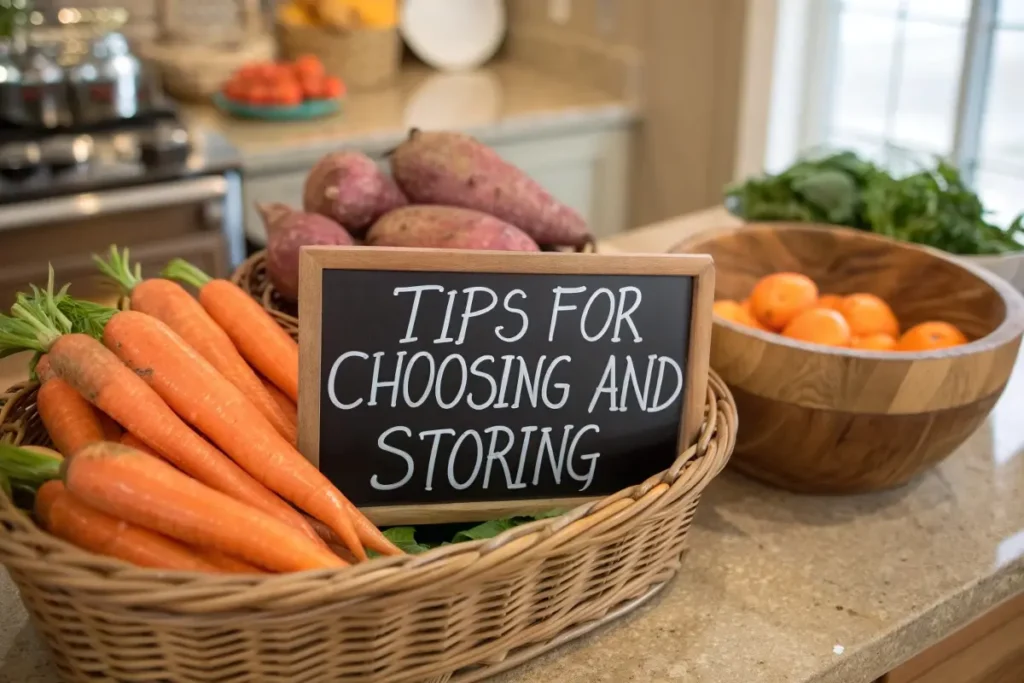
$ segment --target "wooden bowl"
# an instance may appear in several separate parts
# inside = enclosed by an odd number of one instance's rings
[[[1016,359],[1024,325],[1024,298],[1008,283],[988,271],[940,253],[852,229],[775,223],[748,225],[696,235],[673,248],[673,252],[710,253],[716,262],[716,299],[745,299],[760,276],[781,271],[802,272],[816,281],[822,293],[872,292],[890,303],[904,328],[930,319],[955,323],[973,342],[940,351],[905,353],[872,352],[804,343],[715,318],[710,363],[730,387],[737,403],[740,425],[732,465],[757,478],[790,490],[817,493],[864,492],[898,487],[951,454],[981,424],[1002,393]]]

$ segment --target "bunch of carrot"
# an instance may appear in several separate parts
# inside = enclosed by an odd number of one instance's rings
[[[109,259],[96,259],[102,272],[119,285],[130,300],[130,311],[116,311],[73,299],[63,290],[33,288],[31,295],[20,294],[9,316],[0,316],[0,354],[27,349],[36,351],[37,411],[54,444],[64,458],[58,476],[45,455],[0,445],[0,474],[18,480],[16,463],[34,462],[45,475],[36,477],[35,517],[47,531],[85,549],[148,567],[199,571],[279,572],[338,567],[367,558],[367,548],[385,555],[401,553],[344,495],[295,449],[298,346],[245,292],[226,280],[212,279],[183,260],[172,261],[161,278],[144,279],[127,254],[112,247]],[[196,299],[175,280],[192,285],[199,291]],[[331,546],[316,532],[314,526],[327,529]]]

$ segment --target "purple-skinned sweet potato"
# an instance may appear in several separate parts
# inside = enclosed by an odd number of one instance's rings
[[[332,245],[345,246],[354,244],[352,236],[339,224],[325,216],[293,210],[284,204],[272,203],[268,204],[257,204],[257,209],[263,219],[267,233],[267,270],[270,281],[284,298],[294,302],[298,299],[299,253],[301,247],[309,245]]]
[[[516,227],[488,214],[464,208],[445,206],[415,205],[394,210],[380,218],[371,228],[366,237],[366,245],[374,246],[517,251],[538,251],[539,247],[529,236]]]
[[[584,220],[577,212],[557,200],[519,169],[501,158],[496,151],[467,135],[451,132],[431,132],[412,129],[408,139],[393,151],[390,160],[394,178],[408,199],[415,204],[440,204],[474,209],[494,216],[521,229],[539,244],[555,246],[581,246],[593,240]]]
[[[305,211],[326,216],[340,223],[357,235],[368,227],[378,218],[392,209],[407,205],[408,201],[393,179],[381,170],[373,160],[364,154],[353,151],[341,151],[326,155],[313,167],[305,182],[303,196],[303,207]]]

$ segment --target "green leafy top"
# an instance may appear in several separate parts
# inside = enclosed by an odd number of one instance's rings
[[[935,247],[956,254],[997,254],[1023,250],[1024,245],[1019,241],[1024,214],[1018,217],[1006,231],[988,222],[985,209],[977,195],[967,187],[957,169],[940,159],[933,168],[923,169],[902,177],[896,177],[849,151],[818,158],[803,159],[777,175],[754,179],[726,188],[727,202],[736,213],[749,220],[813,222],[837,224],[874,232],[897,239]]]
[[[110,280],[119,286],[124,294],[130,294],[133,289],[143,281],[140,263],[135,263],[133,268],[130,259],[130,253],[127,247],[120,253],[116,245],[111,245],[109,257],[105,259],[95,253],[92,257],[94,262],[102,273]]]
[[[184,283],[197,288],[201,288],[213,279],[197,267],[183,259],[177,258],[169,262],[161,273],[162,277]]]
[[[62,335],[72,333],[81,333],[101,339],[104,327],[116,310],[96,303],[74,299],[67,293],[68,285],[54,292],[54,274],[51,266],[49,271],[47,286],[44,290],[30,284],[30,295],[19,293],[11,310],[12,316],[0,315],[0,358],[26,351],[36,352],[29,366],[33,377],[36,363],[40,355],[47,352],[52,344]]]
[[[52,479],[60,478],[63,461],[59,459],[12,445],[12,444],[0,442],[0,475],[10,482],[17,482],[35,488]]]
[[[395,527],[384,530],[383,534],[393,543],[407,554],[417,554],[444,545],[490,539],[509,529],[534,521],[556,517],[564,514],[565,510],[551,510],[533,515],[521,516],[487,521],[456,532],[451,541],[442,543],[422,543],[416,540],[416,528],[411,526]]]
[[[15,352],[30,350],[45,354],[59,337],[72,331],[73,322],[60,308],[60,303],[65,303],[68,298],[66,285],[54,293],[54,274],[52,266],[49,270],[47,288],[43,290],[31,284],[31,297],[22,292],[17,294],[15,303],[11,308],[12,317],[0,316],[0,353],[7,355]]]

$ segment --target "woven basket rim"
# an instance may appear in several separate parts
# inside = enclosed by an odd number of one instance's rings
[[[220,575],[139,568],[118,560],[94,555],[43,532],[5,496],[0,493],[0,520],[6,524],[8,533],[0,535],[0,560],[16,569],[19,558],[47,556],[46,569],[40,571],[38,561],[34,562],[32,580],[37,584],[87,586],[104,595],[105,604],[135,610],[159,605],[159,614],[220,614],[280,609],[282,604],[314,608],[326,601],[364,600],[398,595],[429,594],[438,580],[484,580],[516,571],[556,546],[567,551],[575,544],[611,534],[681,498],[697,496],[726,465],[736,436],[735,404],[723,381],[712,372],[709,377],[705,417],[697,441],[681,453],[670,467],[643,482],[596,501],[581,505],[558,517],[534,521],[506,531],[492,539],[441,546],[420,554],[381,558],[344,568],[271,575]],[[36,384],[26,383],[15,386],[0,409],[0,424],[20,443],[25,428],[13,419],[15,412],[35,395]]]

